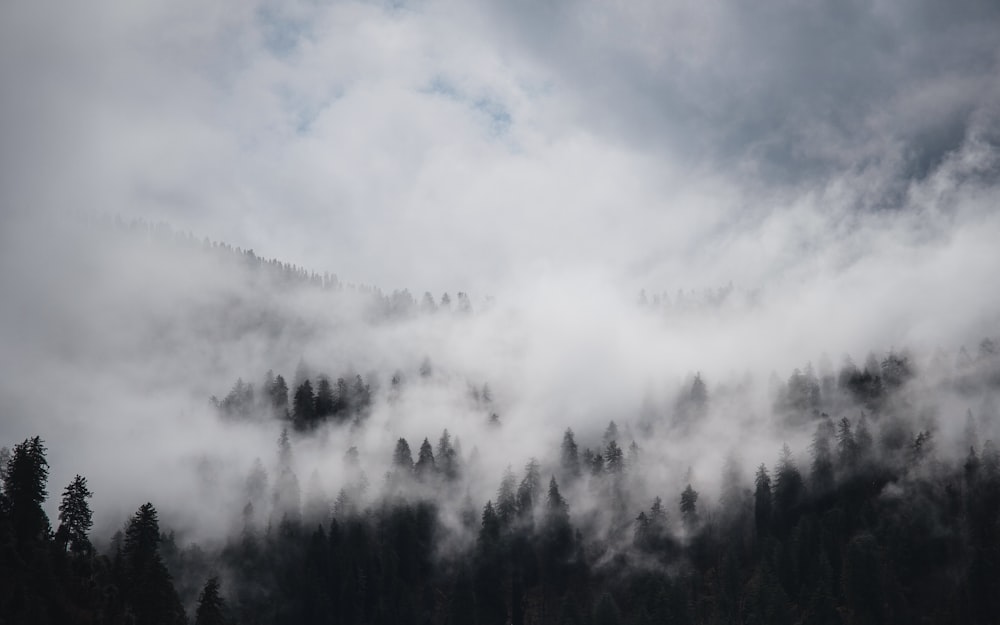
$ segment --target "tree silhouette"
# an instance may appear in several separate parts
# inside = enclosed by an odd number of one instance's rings
[[[217,577],[211,577],[207,581],[199,597],[195,618],[195,625],[227,625],[227,620],[225,617],[225,605],[224,601],[220,595],[220,585]]]
[[[51,531],[48,518],[42,507],[48,495],[46,488],[48,475],[48,465],[44,443],[39,437],[35,436],[15,446],[8,461],[4,482],[4,494],[14,535],[19,543],[26,544],[45,540]]]
[[[71,552],[78,555],[88,554],[93,550],[87,535],[93,524],[92,513],[87,500],[94,495],[88,489],[86,479],[77,474],[65,490],[59,508],[59,515],[60,525],[57,531],[56,536],[60,543],[66,545]]]
[[[435,458],[430,444],[427,438],[425,438],[418,452],[418,459],[414,467],[417,477],[423,480],[428,479],[436,470]]]

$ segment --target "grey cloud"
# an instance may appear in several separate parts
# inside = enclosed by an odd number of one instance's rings
[[[707,160],[722,167],[750,167],[747,173],[786,183],[893,160],[900,176],[922,178],[962,143],[978,111],[995,103],[1000,9],[988,1],[945,3],[935,1],[900,4],[863,1],[807,3],[774,1],[749,5],[742,3],[498,3],[492,6],[514,45],[527,45],[569,88],[579,92],[583,110],[578,121],[648,149],[665,149],[693,161]]]

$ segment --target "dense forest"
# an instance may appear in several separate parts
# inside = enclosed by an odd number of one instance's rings
[[[100,549],[92,544],[88,479],[78,475],[60,493],[57,520],[48,518],[48,448],[37,436],[3,449],[0,509],[0,623],[431,623],[435,624],[858,623],[994,623],[1000,614],[1000,453],[990,438],[996,416],[990,402],[1000,387],[1000,358],[995,341],[985,338],[972,355],[963,348],[936,384],[972,401],[985,398],[972,413],[943,415],[959,434],[945,437],[912,388],[929,382],[905,351],[870,356],[862,368],[847,360],[837,373],[795,370],[773,395],[772,415],[784,428],[810,431],[808,449],[782,447],[778,457],[750,458],[734,449],[723,467],[718,499],[702,497],[692,475],[675,476],[680,492],[653,493],[646,478],[663,436],[684,438],[711,409],[715,393],[699,374],[673,403],[609,424],[599,439],[583,443],[570,428],[548,454],[494,476],[483,476],[478,447],[468,452],[446,430],[415,441],[398,438],[390,459],[366,467],[356,447],[350,447],[339,465],[344,485],[332,502],[300,486],[293,460],[295,448],[329,429],[363,433],[373,402],[397,402],[409,385],[437,375],[429,359],[415,372],[397,372],[386,388],[374,387],[359,374],[330,377],[301,364],[291,382],[269,371],[258,385],[239,380],[222,400],[212,399],[216,419],[276,427],[280,432],[268,470],[259,458],[245,481],[238,526],[222,544],[183,543],[159,522],[155,491]],[[506,428],[489,385],[468,385],[470,418],[481,419],[486,432]],[[491,480],[497,487],[484,492],[476,487]]]

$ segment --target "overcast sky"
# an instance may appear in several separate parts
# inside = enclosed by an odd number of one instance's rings
[[[51,0],[9,0],[0,7],[0,193],[4,211],[84,209],[146,218],[359,282],[383,287],[495,293],[537,275],[594,272],[631,288],[704,288],[732,282],[749,289],[785,279],[805,261],[841,267],[869,254],[865,247],[881,235],[904,247],[953,234],[963,223],[953,191],[992,189],[998,170],[997,147],[1000,136],[1000,5],[993,0],[825,1],[766,0],[762,2],[649,0],[348,2],[243,0],[62,3]]]

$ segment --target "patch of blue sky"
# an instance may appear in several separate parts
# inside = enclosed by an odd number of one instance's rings
[[[501,103],[495,100],[488,98],[484,98],[477,100],[474,104],[474,108],[486,116],[488,120],[492,133],[497,136],[506,134],[512,124],[512,118],[506,107]]]
[[[290,17],[278,8],[265,4],[256,11],[256,19],[262,35],[264,45],[268,51],[277,57],[285,57],[295,51],[301,39],[307,32],[307,21]]]
[[[513,119],[509,111],[503,103],[494,98],[488,96],[474,97],[464,92],[453,82],[442,76],[435,76],[421,92],[450,99],[468,107],[484,119],[491,135],[498,137],[506,134],[513,123]]]
[[[309,133],[317,119],[338,100],[342,98],[344,94],[343,88],[338,88],[320,98],[305,98],[297,94],[286,85],[280,85],[275,88],[275,92],[280,99],[282,109],[285,113],[287,124],[297,135],[305,135]]]

